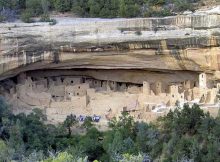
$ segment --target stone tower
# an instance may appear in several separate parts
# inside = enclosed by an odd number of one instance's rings
[[[150,84],[148,82],[144,81],[143,84],[143,94],[146,95],[150,95],[150,90],[151,92],[150,88]]]
[[[207,77],[205,73],[201,73],[199,76],[199,88],[207,88]]]

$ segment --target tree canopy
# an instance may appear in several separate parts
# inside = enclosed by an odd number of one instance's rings
[[[33,161],[56,162],[64,160],[74,162],[78,160],[83,161],[92,161],[96,160],[103,161],[118,161],[127,162],[136,160],[137,162],[147,160],[172,161],[198,161],[203,162],[220,160],[220,117],[214,118],[209,115],[209,113],[205,113],[196,105],[190,106],[185,104],[183,108],[178,108],[170,112],[165,116],[158,119],[156,123],[151,123],[137,122],[127,113],[123,112],[119,118],[112,119],[109,123],[109,130],[104,132],[98,130],[89,118],[80,126],[76,119],[75,115],[69,115],[64,122],[57,125],[46,124],[47,119],[40,109],[35,109],[29,115],[23,114],[13,115],[8,105],[0,97],[0,158],[4,161],[10,161],[14,160],[21,161]],[[71,132],[71,128],[76,126],[86,131],[82,134]]]
[[[123,17],[127,18],[132,17],[140,17],[161,16],[165,16],[172,15],[176,12],[179,12],[187,10],[194,10],[194,6],[199,6],[195,3],[201,0],[140,0],[0,0],[0,19],[1,21],[5,19],[10,20],[8,19],[14,16],[15,17],[20,14],[27,18],[22,20],[28,20],[25,22],[30,22],[27,17],[37,16],[48,14],[53,11],[64,13],[65,12],[71,12],[75,15],[82,17],[91,17],[112,18]]]

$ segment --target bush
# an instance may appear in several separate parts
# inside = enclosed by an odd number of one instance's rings
[[[31,13],[32,14],[35,16],[37,16],[43,13],[42,2],[44,1],[38,0],[26,0],[26,8],[29,9],[29,10]]]
[[[5,17],[1,15],[0,16],[0,22],[1,22],[5,21]]]
[[[157,5],[164,5],[166,2],[166,0],[148,0],[148,2],[149,4],[154,6]]]
[[[54,19],[50,19],[50,21],[49,25],[56,25],[57,23],[58,22]]]
[[[128,154],[123,154],[122,156],[122,160],[121,158],[120,162],[138,162],[151,161],[150,157],[145,155],[140,154],[140,153],[137,155],[133,155],[126,153]]]
[[[135,34],[138,36],[142,35],[142,32],[140,31],[135,31]]]
[[[42,16],[41,14],[40,22],[49,22],[49,25],[55,25],[57,23],[55,19],[51,19],[49,15],[47,14],[43,14]]]
[[[144,17],[160,17],[169,16],[173,15],[170,10],[164,8],[164,9],[159,10],[155,10],[151,8],[150,8],[144,13]]]
[[[186,11],[188,10],[193,11],[194,9],[192,4],[189,5],[189,2],[186,0],[177,0],[175,3],[175,11],[179,12]]]
[[[75,5],[74,4],[71,10],[72,12],[80,16],[83,16],[84,12],[84,10],[81,6]]]
[[[9,153],[8,152],[8,148],[4,141],[0,139],[0,159],[3,161],[8,161]]]
[[[24,11],[21,15],[21,20],[26,23],[32,23],[33,22],[32,15],[30,11]]]
[[[51,20],[49,15],[47,14],[43,14],[42,16],[41,14],[40,22],[50,22]]]
[[[70,0],[54,0],[54,6],[57,11],[62,12],[67,12],[71,10],[72,6],[72,1]]]
[[[82,125],[82,127],[87,129],[87,130],[93,127],[92,119],[93,118],[89,116],[87,117],[86,117]]]

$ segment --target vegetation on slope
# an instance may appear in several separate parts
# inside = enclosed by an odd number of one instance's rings
[[[0,103],[0,160],[6,162],[14,160],[19,161],[35,161],[54,162],[75,161],[79,160],[84,161],[88,158],[89,161],[97,160],[102,161],[134,161],[153,160],[157,160],[165,162],[189,160],[204,162],[211,161],[215,162],[220,161],[220,117],[214,118],[207,113],[204,113],[197,104],[191,107],[185,105],[183,109],[178,108],[174,111],[170,111],[166,116],[159,119],[155,124],[151,124],[136,122],[127,113],[123,113],[119,119],[112,119],[109,123],[110,130],[105,132],[98,131],[88,119],[83,125],[87,130],[85,134],[73,134],[70,130],[71,127],[78,124],[75,115],[68,116],[65,122],[57,126],[46,124],[46,118],[40,110],[36,109],[29,115],[22,114],[14,115],[10,112],[10,108],[1,98]]]
[[[194,10],[195,4],[202,0],[0,0],[0,21],[7,20],[12,20],[17,17],[15,16],[20,14],[23,21],[27,22],[31,22],[31,16],[42,16],[49,15],[50,11],[63,12],[61,13],[68,12],[72,12],[82,17],[100,17],[104,18],[127,17],[140,17],[161,16],[165,16],[172,15],[177,12],[188,10]]]

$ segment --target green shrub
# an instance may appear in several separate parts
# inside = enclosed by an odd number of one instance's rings
[[[192,4],[188,4],[190,3],[186,0],[179,0],[175,1],[175,11],[180,12],[189,10],[192,11],[194,10],[194,8]]]
[[[49,25],[55,25],[57,23],[55,19],[51,19],[49,15],[47,14],[43,14],[42,16],[41,14],[40,22],[49,22]]]
[[[86,117],[82,125],[82,127],[87,129],[87,130],[93,127],[94,124],[92,122],[92,118],[88,116],[89,117]]]
[[[37,16],[43,13],[43,9],[42,2],[44,1],[40,0],[26,0],[26,8],[30,10],[28,11],[30,11],[32,15]]]
[[[3,161],[8,161],[10,154],[9,156],[8,150],[9,148],[8,147],[3,140],[0,139],[0,159]]]
[[[54,0],[53,3],[56,10],[60,12],[67,12],[71,10],[72,6],[72,1],[70,0]]]
[[[40,22],[50,22],[51,20],[49,14],[43,14],[42,16],[41,14]]]
[[[5,17],[2,15],[0,15],[0,22],[1,22],[5,21]]]
[[[155,5],[153,6],[158,5],[164,5],[166,2],[166,0],[148,0],[148,3],[151,5]]]
[[[73,6],[71,10],[71,11],[77,15],[82,16],[83,16],[84,12],[82,7],[80,6]]]
[[[143,34],[142,33],[141,31],[135,31],[135,34],[139,36]]]
[[[57,23],[58,22],[54,19],[50,19],[50,21],[49,25],[56,25]]]
[[[144,17],[160,17],[169,16],[173,15],[170,10],[167,9],[155,10],[151,8],[149,9],[147,9],[149,10],[144,13]]]
[[[33,22],[32,16],[31,12],[26,10],[27,11],[24,11],[21,15],[21,20],[26,23],[30,23]]]

